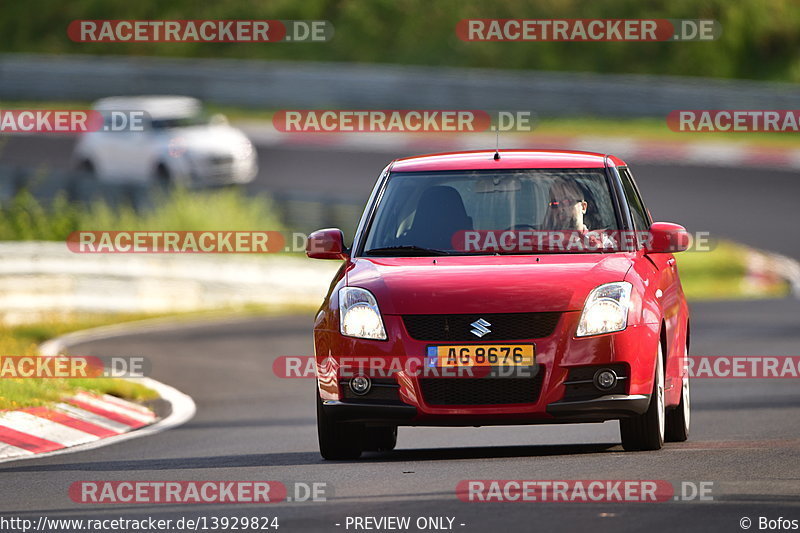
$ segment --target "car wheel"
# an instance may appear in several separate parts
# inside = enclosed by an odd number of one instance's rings
[[[75,167],[74,173],[71,173],[67,182],[67,196],[69,200],[74,202],[83,200],[91,195],[97,183],[97,174],[93,163],[89,160],[81,160]]]
[[[681,398],[679,405],[667,414],[666,421],[666,440],[670,442],[682,442],[687,440],[689,435],[691,416],[690,410],[691,408],[690,393],[689,376],[688,375],[683,378]]]
[[[164,164],[160,164],[156,169],[155,175],[154,179],[157,186],[164,190],[168,190],[172,188],[173,182],[172,176],[168,168]]]
[[[390,451],[395,448],[397,441],[397,426],[391,426],[387,427],[382,427],[366,428],[365,433],[364,450],[369,451]]]
[[[623,448],[627,451],[652,450],[662,449],[665,435],[665,413],[664,376],[663,357],[661,343],[659,342],[653,388],[648,409],[644,414],[630,418],[620,420],[620,431]]]
[[[327,460],[338,460],[357,459],[363,452],[365,427],[361,424],[339,422],[331,419],[324,411],[321,400],[317,392],[317,423],[319,446],[322,457]]]
[[[95,168],[93,164],[90,160],[82,160],[76,167],[76,171],[83,177],[91,179],[95,179],[96,175]]]

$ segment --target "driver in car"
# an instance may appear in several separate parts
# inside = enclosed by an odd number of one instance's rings
[[[548,211],[545,217],[544,226],[547,230],[576,231],[583,233],[590,231],[583,220],[589,204],[585,199],[580,187],[574,181],[558,180],[551,185],[549,193],[550,198]]]
[[[589,205],[581,188],[576,182],[564,179],[553,181],[550,187],[548,209],[543,222],[543,228],[551,232],[555,232],[549,239],[551,245],[573,247],[578,245],[583,246],[589,251],[612,247],[614,243],[604,231],[592,231],[585,223],[587,210]]]

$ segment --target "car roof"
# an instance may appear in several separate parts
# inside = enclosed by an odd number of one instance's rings
[[[499,159],[494,160],[495,150],[479,150],[475,151],[452,152],[424,155],[399,159],[393,162],[392,172],[438,171],[457,170],[527,169],[556,168],[604,168],[606,156],[612,166],[626,166],[625,162],[615,156],[592,152],[561,150],[499,150]]]
[[[198,99],[186,96],[152,95],[151,96],[111,97],[100,99],[94,103],[93,108],[99,111],[140,111],[145,111],[152,119],[187,117],[196,115],[202,108],[202,104]]]

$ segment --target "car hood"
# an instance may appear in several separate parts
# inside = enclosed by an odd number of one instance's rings
[[[609,254],[568,254],[529,256],[463,256],[380,258],[355,258],[347,275],[347,285],[369,289],[375,296],[383,314],[424,314],[532,312],[581,310],[589,292],[600,284],[622,280],[633,263],[627,253]]]

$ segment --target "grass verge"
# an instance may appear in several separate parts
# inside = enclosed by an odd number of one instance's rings
[[[93,230],[116,231],[188,231],[283,230],[271,200],[264,195],[248,196],[246,192],[235,189],[215,191],[191,191],[176,189],[172,194],[157,199],[150,208],[140,211],[124,205],[113,208],[99,199],[88,206],[69,203],[62,193],[49,205],[44,205],[27,190],[22,190],[0,210],[0,241],[41,240],[64,241],[72,231]]]
[[[0,409],[16,409],[49,404],[80,390],[109,394],[136,401],[140,401],[157,398],[156,393],[140,384],[120,379],[98,378],[45,379],[41,378],[2,378],[0,382]],[[143,318],[142,316],[106,317],[86,315],[72,318],[56,318],[35,323],[20,325],[0,325],[0,354],[19,356],[39,356],[38,345],[47,340],[74,331],[114,323],[120,320]]]
[[[45,341],[71,332],[98,327],[151,319],[164,318],[191,321],[224,317],[268,316],[295,313],[313,313],[314,309],[307,306],[281,306],[249,305],[242,308],[172,314],[84,314],[67,317],[59,317],[23,325],[0,325],[0,355],[39,356],[38,345]],[[143,401],[157,398],[155,391],[135,382],[115,378],[25,379],[7,379],[0,379],[0,409],[16,409],[50,404],[80,390],[112,395],[135,401]]]
[[[675,254],[684,291],[688,300],[735,299],[785,297],[789,295],[790,287],[786,281],[768,276],[765,281],[756,285],[749,283],[747,259],[755,251],[751,249],[730,241],[720,241],[712,251],[707,252],[691,251]]]

